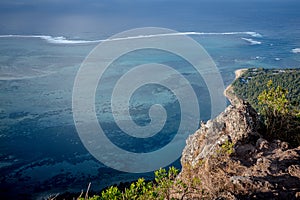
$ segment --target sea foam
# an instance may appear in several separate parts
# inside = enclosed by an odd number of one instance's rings
[[[263,42],[258,41],[248,38],[240,38],[248,42],[252,45],[258,45],[262,43]]]
[[[77,44],[94,43],[98,41],[81,40],[72,40],[66,39],[66,37],[61,36],[55,37],[47,35],[0,35],[0,38],[39,38],[45,40],[50,43],[57,44]]]
[[[253,37],[262,37],[262,35],[256,32],[224,32],[220,33],[216,32],[178,32],[174,33],[168,33],[156,34],[142,35],[132,36],[121,38],[112,38],[100,40],[76,40],[68,39],[64,36],[60,36],[56,37],[47,35],[0,35],[0,38],[39,38],[44,40],[48,42],[48,43],[57,44],[87,44],[103,42],[107,41],[111,41],[126,40],[143,38],[164,37],[169,36],[190,35],[249,35]],[[250,40],[252,39],[247,39]]]
[[[293,53],[300,53],[300,48],[295,48],[290,51]]]

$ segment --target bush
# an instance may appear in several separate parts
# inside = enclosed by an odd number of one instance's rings
[[[267,85],[268,89],[264,90],[258,97],[258,103],[263,106],[262,111],[265,127],[266,125],[266,131],[265,136],[270,139],[278,139],[283,140],[289,142],[293,146],[300,146],[300,139],[299,118],[298,116],[299,110],[293,106],[287,98],[288,91],[279,86],[273,88],[273,83],[271,79]]]
[[[176,190],[172,191],[173,186],[180,183],[176,183],[175,179],[178,174],[179,170],[174,167],[170,167],[168,171],[162,168],[156,171],[155,172],[155,182],[146,182],[144,178],[140,178],[135,182],[131,183],[130,187],[122,191],[116,186],[112,186],[102,192],[101,195],[95,195],[92,197],[84,198],[80,196],[78,199],[83,200],[87,199],[90,200],[141,200],[162,199],[160,200],[167,199],[172,199],[171,196]]]

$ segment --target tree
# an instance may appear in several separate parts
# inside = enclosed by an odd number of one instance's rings
[[[299,117],[298,116],[300,111],[292,106],[287,97],[288,91],[282,88],[281,86],[273,87],[273,83],[270,79],[267,84],[267,89],[262,92],[258,97],[258,101],[259,105],[262,105],[262,112],[264,120],[266,127],[266,137],[273,139],[280,139],[286,141],[290,143],[294,146],[300,145]]]
[[[265,117],[265,122],[267,130],[267,134],[273,134],[277,131],[275,130],[281,130],[286,124],[285,125],[286,120],[286,116],[289,112],[289,102],[286,96],[287,96],[288,92],[279,86],[276,87],[278,88],[273,87],[273,83],[270,79],[267,84],[268,89],[263,91],[258,97],[258,103],[263,106],[263,113]]]

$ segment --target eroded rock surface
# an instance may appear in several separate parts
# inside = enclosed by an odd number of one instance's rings
[[[222,113],[214,119],[202,124],[200,129],[188,138],[186,147],[183,152],[181,160],[182,166],[182,171],[178,177],[182,181],[190,188],[185,189],[183,193],[175,198],[190,199],[291,199],[300,199],[300,147],[292,149],[290,149],[287,143],[279,140],[272,141],[268,141],[263,138],[260,133],[260,126],[257,114],[253,108],[248,104],[239,99],[235,98],[231,105]],[[231,98],[233,93],[230,88]]]

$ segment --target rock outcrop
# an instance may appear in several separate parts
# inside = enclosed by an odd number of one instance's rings
[[[217,117],[201,125],[201,128],[188,138],[186,146],[182,154],[181,162],[182,164],[182,171],[177,178],[184,183],[184,186],[177,186],[182,191],[181,195],[174,197],[185,199],[281,199],[300,199],[300,147],[292,149],[290,149],[287,143],[279,140],[271,141],[265,140],[260,133],[260,125],[258,116],[255,110],[250,105],[235,97],[232,88],[228,88],[226,91],[228,97],[232,104],[222,113]]]

